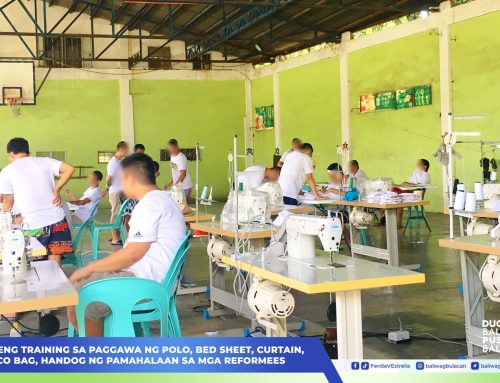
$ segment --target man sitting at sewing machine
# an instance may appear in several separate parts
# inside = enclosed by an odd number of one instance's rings
[[[166,275],[177,251],[186,233],[186,229],[183,216],[175,202],[171,199],[169,195],[157,187],[153,160],[145,154],[133,154],[122,161],[122,171],[121,180],[122,190],[125,196],[139,201],[132,213],[128,237],[125,247],[106,257],[89,264],[73,273],[70,279],[77,290],[89,283],[103,279],[126,277],[134,277],[150,279],[161,283]],[[102,303],[94,302],[88,306],[86,316],[86,336],[102,336],[103,320],[109,313],[109,307]],[[68,318],[77,330],[74,307],[68,307]]]
[[[321,190],[322,193],[332,199],[339,199],[345,193],[342,189],[344,178],[344,174],[341,165],[337,163],[333,163],[328,166],[327,170],[329,178],[329,184]]]
[[[295,151],[301,151],[302,147],[302,141],[298,138],[293,138],[291,148],[283,154],[277,164],[278,167],[282,168],[285,161],[285,160],[289,154]]]
[[[417,163],[416,168],[412,174],[405,183],[415,185],[430,185],[430,176],[428,172],[430,165],[429,161],[425,159],[419,159]]]
[[[95,170],[87,178],[89,187],[84,192],[82,197],[78,198],[70,189],[66,189],[66,193],[72,200],[68,203],[77,207],[72,219],[74,223],[83,223],[89,219],[93,210],[99,203],[102,197],[102,194],[99,188],[99,185],[103,178],[103,174],[99,171]]]
[[[10,163],[0,172],[0,192],[3,196],[3,211],[7,212],[11,211],[14,201],[21,216],[23,224],[27,229],[27,235],[35,237],[47,250],[47,257],[61,264],[61,258],[73,251],[70,227],[66,220],[60,193],[65,184],[69,181],[74,171],[74,167],[63,162],[51,158],[37,157],[30,156],[29,145],[28,141],[23,138],[12,138],[7,145],[7,151]],[[57,176],[60,177],[56,185],[53,178]]]
[[[254,165],[256,166],[251,166],[244,170],[244,174],[243,174],[238,177],[238,181],[242,186],[242,190],[248,190],[253,189],[260,186],[266,182],[277,182],[279,178],[280,174],[280,168],[269,168],[262,166]]]
[[[313,175],[314,171],[313,164],[311,158],[313,153],[313,149],[312,145],[308,143],[304,143],[301,151],[293,151],[287,156],[286,161],[283,165],[280,175],[279,182],[283,192],[285,205],[298,205],[298,197],[302,187],[306,180],[310,187],[313,195],[315,199],[323,199],[318,193],[315,180]]]

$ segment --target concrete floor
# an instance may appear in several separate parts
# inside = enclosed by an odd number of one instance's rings
[[[464,319],[462,297],[459,287],[461,283],[459,257],[458,252],[448,251],[438,246],[438,239],[447,236],[448,218],[441,214],[429,214],[430,225],[433,231],[429,234],[424,225],[410,230],[404,235],[400,235],[399,245],[401,264],[422,264],[426,279],[425,284],[369,290],[363,292],[363,330],[372,333],[385,333],[387,329],[398,327],[400,318],[405,328],[411,328],[414,334],[429,333],[441,338],[464,338]],[[412,359],[430,359],[455,358],[467,354],[463,340],[456,344],[427,340],[415,340],[408,344],[393,345],[386,342],[383,337],[367,336],[364,340],[365,358]],[[183,335],[188,336],[202,335],[207,332],[216,332],[238,336],[242,334],[241,329],[249,326],[248,319],[232,315],[204,320],[202,312],[208,303],[208,297],[204,294],[178,296],[178,309]],[[326,312],[329,302],[329,296],[325,294],[310,296],[294,291],[296,307],[292,318],[317,322],[320,326],[306,324],[306,335],[311,336],[321,336],[325,326],[336,325],[328,322]],[[195,238],[186,265],[185,272],[187,279],[201,285],[208,285],[208,262],[206,252],[207,238]],[[369,231],[371,241],[380,246],[385,246],[385,228],[381,226],[372,226]],[[500,306],[488,301],[486,305],[487,317],[500,318]],[[31,327],[36,326],[36,313],[23,314],[21,321]],[[101,247],[105,250],[112,250],[106,236],[102,238]],[[5,335],[10,331],[7,323],[0,323],[0,334]],[[62,327],[66,327],[66,320],[63,309],[58,311]],[[209,207],[208,211],[218,213],[221,209],[221,204]],[[108,211],[100,211],[98,220],[105,221]],[[348,254],[346,246],[341,253]],[[66,334],[61,330],[60,335]]]

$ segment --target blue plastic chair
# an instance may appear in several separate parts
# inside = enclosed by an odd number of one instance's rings
[[[168,296],[169,302],[169,334],[173,337],[181,337],[182,335],[176,305],[176,295],[179,282],[186,259],[187,253],[191,246],[189,239],[192,233],[188,231],[177,251],[173,261],[162,283],[163,288]],[[150,302],[147,302],[136,305],[132,317],[133,322],[140,323],[145,337],[151,337],[150,333],[149,322],[160,319],[160,313],[152,306]]]
[[[83,245],[82,237],[85,233],[89,231],[90,219],[81,224],[80,224],[76,234],[73,241],[73,252],[65,256],[62,261],[62,265],[72,265],[80,269],[83,265],[82,257]]]
[[[101,231],[119,230],[120,236],[123,243],[125,243],[126,237],[126,228],[122,220],[124,211],[126,207],[129,202],[129,198],[121,204],[120,209],[114,222],[109,224],[93,225],[91,229],[92,242],[93,258],[95,260],[97,260],[99,251],[99,239]]]
[[[96,281],[82,287],[79,292],[79,302],[76,308],[76,316],[79,327],[79,337],[86,337],[85,322],[85,312],[88,305],[94,302],[101,302],[109,306],[111,312],[104,320],[104,330],[103,335],[106,337],[135,337],[136,333],[132,319],[132,313],[137,303],[143,300],[151,300],[147,303],[152,305],[157,313],[157,320],[160,320],[161,329],[160,333],[162,337],[166,337],[170,336],[169,330],[170,328],[168,319],[169,315],[169,301],[167,293],[162,285],[152,280],[132,277],[125,277],[121,278],[114,278]],[[68,337],[74,336],[74,328],[70,325],[68,331]]]
[[[96,205],[91,211],[89,218],[87,221],[89,222],[89,229],[91,228],[94,223],[94,219],[98,209],[98,205]],[[78,229],[84,224],[82,223],[73,223],[73,228]]]
[[[403,233],[405,233],[407,229],[412,227],[413,221],[415,221],[416,225],[420,225],[420,219],[424,220],[425,223],[429,232],[431,232],[431,229],[429,224],[427,218],[426,212],[424,206],[413,206],[407,208],[408,218],[407,216],[407,221],[403,230]],[[422,198],[422,200],[425,196],[426,189],[423,189]]]

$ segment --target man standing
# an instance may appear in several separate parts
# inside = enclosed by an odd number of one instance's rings
[[[315,199],[324,199],[318,195],[316,184],[313,176],[314,170],[313,164],[311,158],[313,153],[313,149],[312,145],[308,143],[304,143],[301,151],[293,151],[289,153],[283,165],[279,179],[279,183],[282,189],[284,197],[284,203],[287,205],[298,205],[298,198],[300,191],[306,180],[311,188],[311,192]]]
[[[61,190],[71,177],[74,171],[74,167],[56,159],[41,157],[30,157],[29,142],[23,138],[12,138],[7,145],[7,151],[10,163],[0,172],[0,193],[4,198],[2,208],[4,212],[10,212],[15,201],[28,235],[35,237],[47,250],[47,255],[43,259],[55,260],[59,264],[65,255],[73,252],[71,233],[62,205]],[[60,177],[56,185],[54,180],[56,176]]]
[[[285,161],[285,160],[289,154],[295,151],[300,151],[302,148],[302,143],[301,139],[297,138],[293,138],[292,142],[291,149],[290,149],[284,153],[278,162],[277,166],[282,168]]]
[[[120,209],[121,203],[121,182],[120,178],[121,172],[121,162],[128,154],[129,149],[128,144],[124,141],[120,141],[117,145],[117,149],[114,155],[109,162],[107,166],[107,174],[106,187],[103,192],[103,196],[109,192],[109,200],[111,207],[111,212],[110,223],[114,222]],[[123,245],[120,235],[118,230],[112,230],[112,245]]]
[[[193,183],[189,172],[187,158],[180,150],[178,143],[176,139],[169,140],[167,149],[169,153],[171,165],[172,179],[165,185],[165,189],[169,188],[170,186],[175,185],[181,186],[183,190],[186,197],[187,202],[192,190]]]
[[[134,153],[137,154],[144,154],[145,152],[145,147],[144,145],[139,143],[134,146]]]

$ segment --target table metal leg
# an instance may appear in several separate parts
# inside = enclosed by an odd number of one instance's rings
[[[481,266],[479,254],[468,253],[464,251],[460,251],[461,270],[462,274],[463,294],[465,317],[465,325],[468,353],[469,358],[484,354],[482,347],[483,343],[482,338],[482,320],[485,319],[483,292],[483,285],[478,274]],[[459,217],[460,228],[461,236],[465,236],[465,217]]]
[[[386,234],[387,248],[389,257],[388,262],[389,266],[399,267],[399,255],[397,225],[397,209],[385,209],[386,225]]]
[[[362,317],[361,302],[361,290],[351,290],[353,291],[336,292],[337,322],[337,333],[338,355],[339,359],[363,359]]]

